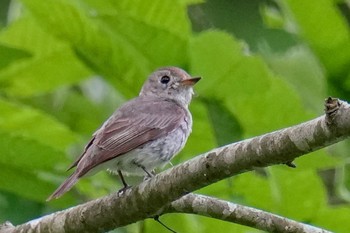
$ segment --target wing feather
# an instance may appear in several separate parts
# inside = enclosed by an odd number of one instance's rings
[[[138,97],[128,102],[115,112],[100,129],[95,132],[92,139],[85,149],[83,153],[71,167],[78,166],[79,174],[79,178],[90,170],[98,165],[128,152],[150,141],[155,140],[169,133],[178,127],[183,119],[187,117],[187,111],[176,103],[171,101]]]

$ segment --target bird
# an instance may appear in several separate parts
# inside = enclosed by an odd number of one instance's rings
[[[192,116],[188,108],[194,94],[193,87],[202,77],[191,77],[187,72],[180,68],[176,67],[162,67],[153,72],[144,83],[138,96],[126,102],[112,114],[92,136],[82,153],[68,169],[76,168],[74,172],[47,198],[47,201],[58,198],[71,189],[77,182],[81,178],[89,174],[93,174],[99,171],[106,169],[119,175],[123,185],[122,192],[129,187],[124,178],[124,175],[135,175],[149,177],[153,176],[152,171],[157,167],[161,167],[170,162],[171,159],[183,149],[192,130]]]

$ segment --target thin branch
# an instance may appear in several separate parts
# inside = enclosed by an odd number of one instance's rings
[[[240,205],[210,197],[196,194],[189,194],[173,202],[169,205],[163,208],[162,214],[169,213],[181,213],[196,214],[239,224],[270,232],[297,233],[332,233],[326,230],[302,223],[267,212],[257,209]]]
[[[15,227],[9,227],[0,232],[53,232],[96,232],[105,231],[130,224],[143,219],[154,216],[163,206],[176,200],[188,193],[220,180],[251,170],[255,167],[262,167],[274,164],[289,163],[300,156],[335,143],[346,138],[350,135],[350,107],[348,103],[329,98],[326,103],[327,114],[323,116],[302,124],[250,139],[228,145],[203,154],[159,174],[126,191],[120,198],[116,193],[86,203],[63,211],[57,212]]]

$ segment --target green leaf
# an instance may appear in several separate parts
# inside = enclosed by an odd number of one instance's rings
[[[273,191],[270,186],[269,181],[267,177],[257,173],[258,172],[251,172],[249,173],[245,173],[238,176],[234,177],[232,182],[233,186],[233,191],[236,195],[242,199],[241,203],[254,207],[269,211],[275,210]]]
[[[186,6],[191,5],[203,3],[206,1],[204,0],[178,0],[176,1]]]
[[[266,177],[251,173],[242,174],[235,178],[233,182],[235,193],[243,195],[244,204],[255,207],[297,220],[306,221],[312,221],[317,215],[318,209],[326,205],[326,194],[321,180],[314,170],[301,170],[288,168],[281,166],[270,167]]]
[[[27,199],[36,201],[44,203],[47,198],[57,187],[57,185],[52,184],[52,182],[47,181],[38,176],[38,172],[32,171],[25,169],[12,166],[5,165],[0,163],[1,168],[0,171],[0,189],[5,191],[10,192]],[[65,203],[72,203],[73,201],[72,197],[69,193],[65,198],[63,198],[52,205],[61,205]]]
[[[67,160],[64,152],[56,149],[52,147],[42,144],[30,138],[24,136],[20,136],[5,132],[0,131],[0,136],[1,140],[0,145],[0,163],[4,166],[11,166],[16,167],[29,172],[33,170],[38,171],[51,171],[53,167],[62,164],[62,162]]]
[[[81,63],[77,58],[68,45],[59,41],[48,34],[41,30],[33,19],[27,17],[17,21],[10,26],[0,34],[0,42],[8,44],[16,48],[29,52],[33,55],[30,59],[20,60],[12,64],[5,69],[0,70],[0,90],[14,96],[28,96],[40,94],[52,91],[59,87],[76,83],[89,76],[90,72]]]
[[[328,0],[311,0],[307,1],[299,0],[287,0],[285,1],[278,1],[278,2],[285,14],[294,20],[299,34],[305,39],[319,57],[326,67],[329,73],[334,77],[344,72],[348,74],[348,69],[350,62],[350,40],[349,27],[345,18],[341,16],[340,12],[332,1]],[[342,79],[343,79],[343,76],[337,76]]]
[[[210,98],[216,98],[222,101],[228,110],[234,114],[241,125],[247,136],[252,135],[256,135],[297,123],[301,122],[306,119],[308,115],[303,106],[296,92],[282,79],[272,74],[266,65],[260,57],[248,54],[243,49],[242,45],[229,35],[223,32],[215,31],[208,31],[198,35],[191,43],[191,48],[192,74],[201,74],[204,80],[196,87],[199,93],[203,93]]]
[[[326,193],[320,178],[315,170],[305,170],[301,171],[296,169],[277,167],[271,167],[270,170],[271,184],[274,195],[274,202],[279,214],[295,219],[295,220],[310,221],[316,217],[318,212],[321,207],[326,205]]]
[[[0,130],[3,132],[8,132],[12,134],[15,134],[29,138],[31,138],[43,144],[51,146],[53,148],[59,149],[61,150],[67,147],[77,140],[77,136],[62,124],[48,115],[32,108],[17,104],[6,101],[7,100],[0,99]]]
[[[177,213],[169,214],[161,216],[160,220],[172,229],[178,232],[186,232],[189,228],[194,233],[201,233],[224,232],[233,232],[237,233],[252,232],[258,232],[251,228],[237,224],[235,224],[203,216]],[[144,221],[143,229],[147,230],[144,232],[154,232],[165,233],[169,231],[162,226],[157,222],[153,220],[149,219]]]
[[[229,200],[235,202],[236,202],[242,198],[237,194],[235,188],[234,190],[235,176],[234,178],[230,178],[222,180],[210,185],[200,189],[195,193],[197,193],[209,196],[215,197],[220,199]]]
[[[1,56],[0,63],[0,70],[7,66],[13,62],[18,60],[20,59],[27,58],[31,57],[31,54],[23,50],[14,48],[0,44],[0,52]]]
[[[22,0],[24,4],[43,27],[55,36],[61,38],[70,43],[78,55],[84,62],[98,73],[102,74],[115,84],[115,77],[118,77],[118,89],[124,94],[131,96],[131,91],[136,86],[140,87],[146,76],[156,67],[163,65],[183,65],[187,54],[187,38],[189,34],[189,21],[186,16],[186,7],[181,4],[171,1],[158,1],[160,5],[153,9],[143,8],[144,4],[148,6],[149,1],[135,1],[133,7],[128,7],[129,1],[113,2],[109,3],[110,10],[95,2],[86,6],[86,12],[73,3],[65,0],[56,1]],[[172,7],[171,12],[162,10],[166,7]],[[173,26],[175,21],[177,26],[169,27],[169,23]]]
[[[45,206],[41,203],[23,198],[16,195],[8,192],[0,191],[0,207],[2,211],[0,213],[0,222],[10,221],[14,225],[20,224],[27,221],[33,217],[31,216],[40,216]],[[19,215],[19,210],[21,212]]]
[[[311,109],[318,114],[322,114],[323,109],[319,107],[322,106],[326,95],[327,85],[323,67],[319,63],[318,59],[306,46],[296,46],[289,49],[283,54],[269,52],[265,52],[264,57],[271,69],[287,81],[292,84],[293,88],[300,96],[303,100],[304,104],[307,109]]]
[[[49,190],[54,190],[54,185],[50,184],[49,182],[43,181],[36,176],[32,171],[28,171],[24,168],[20,169],[16,169],[15,167],[10,167],[1,163],[0,178],[0,189],[13,193],[31,200],[34,200],[43,202],[46,198],[49,193]]]
[[[312,222],[317,226],[322,227],[326,229],[328,229],[334,232],[348,232],[349,228],[349,224],[348,223],[350,216],[349,208],[348,205],[342,205],[340,206],[336,206],[325,208],[318,209],[316,213],[318,217]]]
[[[57,100],[54,96],[52,101],[60,102],[59,107],[55,106],[45,106],[45,102],[41,104],[39,101],[45,101],[45,99],[41,99],[34,105],[44,109],[47,109],[48,113],[53,115],[62,122],[68,127],[75,132],[85,136],[89,137],[84,140],[88,141],[91,136],[114,111],[120,104],[115,103],[112,99],[111,95],[107,95],[106,97],[111,97],[108,99],[104,99],[102,103],[94,103],[81,93],[69,90],[67,90],[57,93],[60,99],[62,94],[63,99]],[[113,93],[112,91],[107,93]]]
[[[117,1],[109,0],[101,2],[102,1],[88,0],[80,0],[80,4],[86,4],[85,10],[93,17],[99,17],[99,15],[113,15],[120,19],[125,19],[131,23],[130,26],[134,23],[141,22],[146,25],[166,31],[180,37],[186,38],[190,33],[190,23],[189,25],[186,9],[186,4],[189,4],[178,0],[123,0]],[[96,14],[91,14],[92,9],[94,9]],[[164,9],[173,9],[166,11]]]
[[[214,99],[204,99],[204,103],[206,104],[208,111],[209,119],[210,117],[210,122],[213,128],[218,146],[228,145],[227,144],[241,140],[242,140],[243,136],[243,131],[237,119],[221,102]]]
[[[65,152],[56,148],[46,145],[25,136],[20,136],[0,130],[0,137],[0,189],[16,194],[24,198],[41,202],[44,202],[49,195],[51,193],[57,188],[58,183],[53,184],[54,177],[48,174],[57,173],[62,173],[67,165],[67,158]],[[55,205],[68,202],[72,203],[72,197],[68,195],[63,200],[56,203]],[[60,172],[54,172],[55,167]]]
[[[336,167],[342,164],[343,160],[331,155],[327,153],[327,150],[323,149],[313,152],[312,152],[305,156],[303,156],[295,160],[295,164],[296,164],[298,170],[303,169],[328,169]]]

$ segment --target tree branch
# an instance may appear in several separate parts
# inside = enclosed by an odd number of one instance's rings
[[[8,227],[0,232],[34,232],[92,232],[105,231],[133,223],[155,215],[163,206],[176,200],[188,193],[225,178],[251,170],[255,167],[261,167],[289,162],[300,156],[335,143],[346,138],[350,135],[350,107],[348,103],[330,98],[326,100],[326,115],[296,126],[291,127],[250,139],[231,144],[208,152],[165,171],[148,180],[128,190],[120,197],[115,193],[63,211],[57,212],[15,227]]]
[[[270,232],[280,232],[297,233],[301,232],[306,233],[331,233],[329,231],[305,224],[267,212],[253,208],[240,205],[210,197],[191,193],[191,194],[186,195],[163,208],[162,214],[169,213],[181,213],[196,214],[239,224]]]

